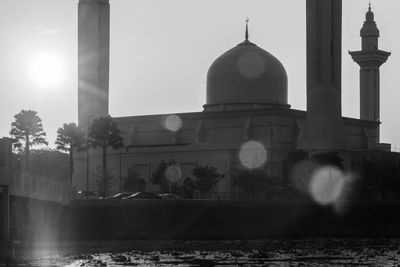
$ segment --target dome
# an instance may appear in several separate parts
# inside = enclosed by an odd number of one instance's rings
[[[216,59],[209,68],[207,76],[207,102],[204,106],[205,110],[238,109],[242,109],[263,108],[280,105],[287,107],[287,75],[283,66],[277,58],[248,40],[246,40],[235,47],[229,50]]]

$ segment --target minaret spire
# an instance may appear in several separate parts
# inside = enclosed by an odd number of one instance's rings
[[[245,39],[247,42],[249,37],[248,30],[248,25],[249,19],[247,16],[246,21],[246,30],[245,35]]]
[[[380,66],[385,63],[390,55],[390,53],[382,50],[379,50],[378,45],[379,31],[374,20],[374,15],[371,9],[371,4],[369,4],[369,8],[366,15],[366,19],[360,32],[361,40],[361,50],[349,52],[353,59],[360,67],[360,119],[372,121],[380,121],[380,99],[379,101],[380,93]],[[375,143],[379,143],[379,127],[378,125]]]

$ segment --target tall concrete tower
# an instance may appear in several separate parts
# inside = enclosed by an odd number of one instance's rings
[[[307,150],[323,150],[327,151],[342,150],[347,148],[347,135],[341,113],[341,35],[342,13],[342,0],[307,0],[306,5],[307,49],[307,116],[299,136],[298,147]]]
[[[378,49],[378,45],[379,31],[374,20],[374,14],[371,10],[371,6],[370,5],[368,11],[366,14],[366,19],[360,32],[362,49],[361,51],[357,51],[349,52],[355,62],[359,64],[360,68],[360,119],[374,121],[380,121],[380,80],[380,74],[379,69],[382,64],[386,62],[391,53],[384,51]]]
[[[94,118],[108,115],[109,81],[109,65],[110,11],[109,0],[79,0],[78,9],[78,123],[84,131],[87,131],[89,124]]]

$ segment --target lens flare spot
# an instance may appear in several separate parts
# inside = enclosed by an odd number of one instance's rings
[[[321,205],[328,205],[333,204],[338,201],[342,193],[344,186],[345,180],[343,172],[339,169],[335,167],[331,166],[327,166],[316,169],[312,175],[309,188],[312,197],[315,201]]]
[[[173,182],[177,182],[181,177],[181,173],[182,175],[181,169],[176,165],[170,165],[167,169],[165,175],[168,180],[168,181]]]
[[[165,117],[163,124],[165,128],[166,129],[170,131],[175,132],[179,130],[182,126],[182,121],[178,115],[172,114],[174,115],[169,115]]]
[[[256,78],[262,74],[265,68],[264,65],[263,59],[259,53],[255,52],[245,52],[240,58],[238,62],[238,67],[241,74],[248,78]]]
[[[249,169],[253,169],[261,167],[266,161],[267,159],[267,153],[265,148],[263,144],[259,142],[255,141],[249,141],[245,143],[244,143],[241,148],[239,153],[239,157],[241,164],[245,167]]]

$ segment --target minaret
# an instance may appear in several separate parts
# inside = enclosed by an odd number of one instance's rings
[[[78,123],[86,133],[90,122],[97,117],[108,115],[109,81],[109,63],[110,11],[109,0],[79,0],[78,9]]]
[[[379,69],[382,64],[386,62],[391,53],[384,51],[378,49],[378,45],[379,31],[374,20],[374,14],[371,10],[371,6],[370,5],[368,11],[366,14],[366,19],[360,32],[362,48],[362,50],[360,51],[349,52],[355,62],[359,64],[360,68],[360,119],[374,121],[380,121],[380,110],[379,106],[380,98],[380,84],[379,80],[380,78]]]
[[[328,151],[335,151],[347,149],[347,134],[341,114],[341,35],[342,13],[342,0],[307,0],[306,5],[307,49],[307,117],[301,130],[298,142],[298,148],[307,150]]]

